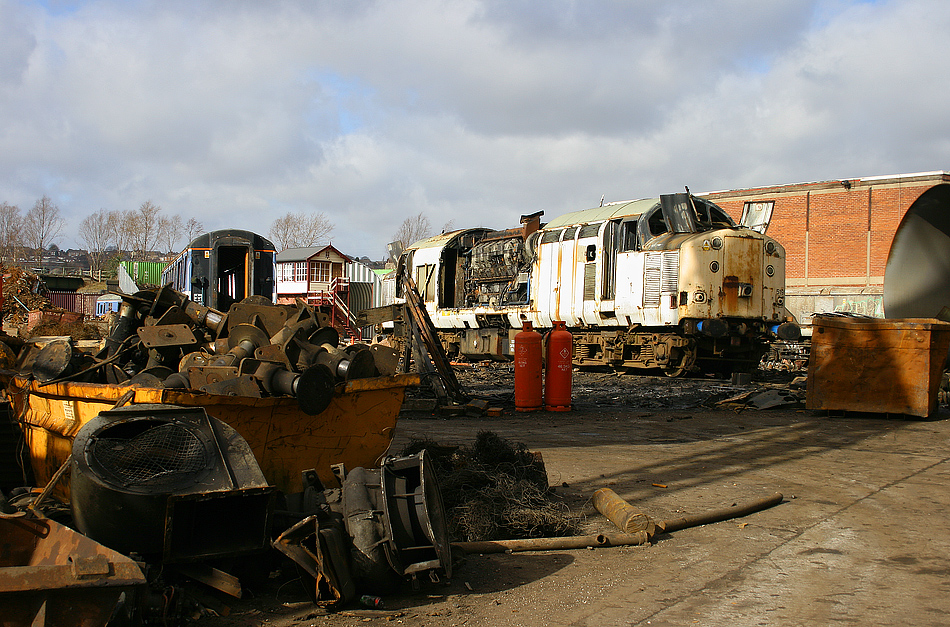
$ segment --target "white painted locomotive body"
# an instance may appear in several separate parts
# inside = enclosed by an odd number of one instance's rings
[[[707,370],[741,370],[754,365],[777,333],[794,335],[798,326],[786,322],[788,313],[784,305],[785,250],[776,240],[751,229],[739,226],[716,205],[686,193],[627,202],[567,214],[541,226],[539,214],[522,217],[523,228],[497,232],[481,228],[455,231],[415,243],[401,257],[449,351],[475,358],[510,357],[513,338],[526,320],[540,330],[552,328],[554,320],[564,320],[574,336],[574,358],[577,365],[603,365],[621,368],[660,368],[673,375],[701,367]]]

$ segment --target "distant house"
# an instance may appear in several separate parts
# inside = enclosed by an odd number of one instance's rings
[[[281,304],[292,304],[299,298],[312,306],[321,308],[331,316],[333,326],[341,329],[355,339],[361,337],[361,332],[355,326],[353,314],[350,309],[350,282],[346,267],[353,263],[351,259],[331,245],[320,247],[310,247],[290,248],[279,252],[276,257],[276,303]]]
[[[276,255],[276,302],[292,304],[298,297],[312,304],[319,304],[346,286],[340,279],[346,276],[345,265],[351,263],[351,259],[330,245],[320,247],[306,247],[285,249]]]

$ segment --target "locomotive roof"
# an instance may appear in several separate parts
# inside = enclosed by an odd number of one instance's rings
[[[462,229],[447,232],[417,241],[411,244],[407,249],[439,248],[448,244],[455,238],[466,233],[475,232],[485,233],[490,231],[490,229],[478,227],[474,228]]]
[[[546,229],[583,224],[630,216],[640,215],[646,212],[658,204],[659,198],[644,199],[614,203],[589,209],[567,213],[553,219],[542,227]]]

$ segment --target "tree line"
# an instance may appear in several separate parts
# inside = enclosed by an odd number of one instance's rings
[[[97,273],[112,258],[127,258],[131,260],[145,260],[150,252],[174,253],[183,237],[187,243],[205,230],[203,224],[193,217],[185,220],[179,215],[161,215],[161,207],[146,200],[138,209],[125,211],[101,209],[86,217],[80,222],[74,236],[79,245],[84,246],[89,257],[92,271]],[[62,235],[67,225],[58,206],[45,194],[24,215],[18,206],[0,201],[0,261],[13,261],[28,256],[38,260]]]
[[[82,219],[75,234],[76,241],[87,250],[92,271],[98,272],[114,259],[145,260],[151,252],[175,253],[205,231],[204,225],[193,216],[185,220],[179,215],[163,215],[161,207],[147,199],[137,209],[124,211],[101,209]],[[28,253],[38,259],[62,234],[67,225],[57,205],[45,194],[25,214],[15,205],[0,201],[0,261],[14,261]],[[328,242],[334,226],[324,213],[289,212],[272,222],[268,235],[277,250],[318,245]],[[392,238],[406,246],[432,234],[430,220],[421,212],[417,215],[406,218]],[[450,222],[443,226],[443,233],[453,227]]]
[[[101,209],[85,217],[79,224],[74,236],[77,243],[85,248],[93,272],[100,271],[114,259],[145,260],[152,252],[175,253],[205,231],[204,225],[197,218],[163,214],[161,207],[148,200],[135,209],[126,211]],[[7,262],[30,256],[38,260],[62,236],[67,224],[58,206],[45,194],[25,213],[16,205],[0,201],[0,261]],[[278,250],[293,247],[310,246],[328,241],[334,226],[324,213],[289,212],[272,223],[269,235]]]

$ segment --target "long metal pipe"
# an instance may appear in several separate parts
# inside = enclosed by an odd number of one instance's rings
[[[452,547],[458,548],[469,554],[478,553],[496,553],[590,548],[618,546],[641,545],[645,544],[649,541],[649,537],[644,531],[631,534],[617,533],[582,536],[486,541],[462,542],[453,542]]]
[[[782,502],[784,496],[780,493],[775,493],[768,497],[737,506],[715,510],[702,514],[693,515],[660,522],[656,524],[657,532],[669,532],[702,525],[745,516],[774,506]]]
[[[618,533],[583,536],[467,542],[453,542],[452,547],[457,548],[468,554],[481,553],[497,553],[590,548],[619,546],[642,545],[648,543],[653,535],[644,531],[632,533]],[[744,516],[772,507],[782,502],[784,496],[780,493],[776,493],[771,496],[742,505],[655,523],[657,533],[669,532]]]

